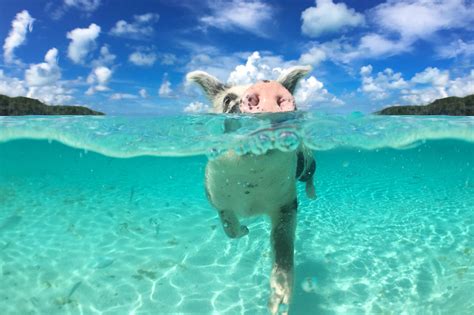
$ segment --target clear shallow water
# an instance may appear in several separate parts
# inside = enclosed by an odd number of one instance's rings
[[[0,118],[0,308],[3,314],[144,314],[171,313],[266,314],[271,260],[269,249],[269,223],[264,217],[245,220],[251,234],[239,240],[229,240],[222,230],[215,212],[204,197],[203,174],[208,155],[212,157],[228,147],[243,152],[278,147],[289,150],[301,140],[314,149],[318,165],[316,176],[317,201],[307,200],[300,185],[295,264],[296,275],[292,314],[474,314],[474,126],[471,118],[355,117],[329,116],[299,117],[277,126],[266,120],[246,118],[234,132],[224,133],[225,117],[207,116],[156,118],[104,117]],[[317,279],[313,291],[304,290],[308,277]],[[268,130],[255,133],[260,127]]]

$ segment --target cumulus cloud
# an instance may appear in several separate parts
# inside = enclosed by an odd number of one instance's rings
[[[112,70],[107,67],[103,66],[100,66],[93,69],[87,78],[87,83],[91,85],[89,89],[86,92],[87,95],[91,95],[98,91],[100,92],[109,90],[108,86],[107,85],[111,78],[112,74]]]
[[[79,64],[84,63],[85,59],[88,55],[96,46],[95,42],[99,35],[101,30],[100,26],[93,23],[87,28],[77,28],[67,33],[67,38],[71,40],[71,41],[68,47],[68,56],[74,63]]]
[[[348,8],[345,3],[335,3],[331,0],[316,0],[316,7],[311,7],[303,11],[301,17],[303,21],[302,28],[303,33],[311,37],[317,37],[327,33],[334,33],[347,28],[363,25],[365,20],[363,15],[357,12],[353,9]]]
[[[291,61],[285,61],[281,56],[263,55],[257,51],[246,56],[243,63],[236,65],[232,71],[224,69],[227,74],[227,80],[223,80],[230,84],[239,85],[253,84],[257,81],[266,79],[273,80],[277,79],[282,73],[286,69],[299,63],[295,60]],[[295,98],[299,107],[304,109],[313,106],[327,105],[334,106],[342,105],[344,103],[326,90],[323,84],[313,76],[310,77],[301,80],[295,94]],[[211,74],[220,73],[223,71],[210,72]],[[210,58],[215,60],[217,58]]]
[[[5,40],[3,47],[4,53],[4,59],[6,63],[14,63],[15,59],[14,50],[25,42],[27,33],[32,31],[35,19],[31,17],[31,16],[27,10],[23,10],[23,11],[17,14],[12,22],[11,27],[9,34]]]
[[[373,26],[371,32],[366,33],[359,37],[343,37],[327,42],[314,45],[301,54],[300,60],[316,64],[324,60],[330,60],[336,63],[349,64],[356,60],[372,58],[383,58],[402,54],[413,50],[417,40],[431,40],[442,31],[471,28],[474,22],[474,3],[461,0],[448,0],[444,1],[432,0],[389,0],[366,12],[367,19]],[[444,41],[440,41],[444,46],[437,48],[438,56],[444,58],[453,58],[459,56],[472,56],[474,52],[474,45],[472,41],[464,41],[459,39],[451,43],[445,44]],[[324,24],[317,24],[317,27],[323,27]],[[334,18],[328,14],[327,18]],[[332,5],[332,1],[327,1]],[[341,3],[336,5],[345,5]]]
[[[196,53],[192,54],[191,60],[187,63],[185,67],[187,71],[201,70],[210,73],[215,76],[222,81],[226,80],[230,72],[245,59],[235,54],[221,54],[217,52],[216,53],[212,52],[213,53]]]
[[[73,99],[72,94],[73,91],[64,87],[61,81],[52,82],[50,85],[33,86],[29,86],[27,82],[14,77],[6,76],[2,70],[0,70],[0,93],[11,97],[24,96],[38,99],[43,102],[50,105],[65,105]]]
[[[380,100],[388,98],[391,94],[391,90],[399,90],[408,87],[408,83],[404,80],[400,72],[394,72],[391,68],[387,68],[382,72],[378,72],[376,76],[373,76],[372,73],[373,67],[370,65],[366,66],[363,66],[360,71],[360,74],[362,78],[362,82],[361,91],[369,95],[370,98],[376,100]]]
[[[448,70],[442,71],[436,68],[427,68],[422,72],[417,74],[412,78],[411,82],[420,82],[422,83],[421,87],[413,86],[412,88],[401,91],[402,95],[401,98],[411,104],[427,104],[437,99],[452,96],[462,97],[467,95],[474,94],[474,69],[468,75],[459,77],[449,81],[449,74]],[[432,75],[436,73],[442,73],[442,79],[434,78]]]
[[[140,52],[136,51],[129,55],[129,62],[130,62],[138,66],[151,66],[156,62],[157,58],[156,54],[152,52],[148,53],[142,52]]]
[[[259,52],[253,52],[248,58],[245,64],[236,66],[235,68],[229,75],[227,82],[231,84],[250,84],[260,80],[276,78],[281,73],[282,69],[280,68],[274,68],[269,65],[263,61],[261,56]]]
[[[357,49],[360,55],[353,55],[358,58],[363,56],[368,57],[372,57],[389,56],[396,55],[402,52],[408,51],[410,48],[411,42],[403,40],[391,40],[384,37],[378,34],[371,33],[361,37],[359,45]]]
[[[323,49],[319,47],[311,47],[308,51],[303,53],[300,57],[299,62],[304,65],[319,65],[319,64],[327,59],[327,54],[324,49]]]
[[[375,23],[384,30],[398,34],[403,38],[407,40],[412,40],[429,37],[437,31],[465,27],[469,26],[474,20],[474,5],[471,1],[457,0],[447,0],[443,1],[435,0],[390,0],[379,5],[373,9],[372,14]]]
[[[471,70],[469,74],[463,77],[459,77],[453,80],[450,80],[447,89],[449,95],[462,97],[468,95],[474,94],[474,70]]]
[[[147,98],[148,96],[147,90],[142,88],[142,89],[139,90],[139,95],[143,98]]]
[[[438,68],[428,67],[423,71],[419,73],[416,73],[410,81],[415,83],[422,84],[430,84],[436,86],[446,86],[449,80],[449,71],[446,70],[444,71],[439,70]]]
[[[113,64],[116,58],[116,55],[112,54],[110,51],[108,46],[105,45],[101,47],[99,57],[91,62],[91,63],[93,67],[104,66],[108,66]]]
[[[159,18],[159,14],[153,13],[148,13],[141,15],[134,15],[133,22],[128,22],[124,20],[119,20],[115,25],[110,31],[110,34],[114,36],[135,39],[144,39],[148,38],[152,36],[154,32],[154,25],[158,22]]]
[[[374,33],[369,33],[356,40],[351,39],[341,38],[319,44],[315,43],[302,53],[300,59],[300,63],[310,63],[316,65],[321,62],[329,59],[335,63],[349,64],[355,60],[371,58],[381,58],[389,56],[397,55],[403,52],[410,51],[412,42],[401,40],[395,40],[389,39],[381,35]]]
[[[14,77],[10,77],[4,74],[4,71],[0,69],[0,94],[6,95],[12,97],[22,96],[26,95],[27,89],[24,81]]]
[[[61,77],[61,70],[58,64],[57,58],[58,52],[57,48],[52,48],[46,53],[45,58],[45,62],[31,65],[25,72],[25,79],[27,83],[30,87],[37,86],[41,86],[50,85],[58,81]]]
[[[211,10],[211,14],[204,16],[200,18],[201,25],[205,29],[212,27],[220,29],[224,31],[246,31],[262,37],[268,37],[267,29],[269,24],[271,24],[274,16],[274,10],[270,5],[259,0],[232,0],[230,1],[220,0],[209,2],[209,9]]]
[[[100,6],[101,2],[101,0],[64,0],[64,5],[67,7],[73,7],[80,10],[90,12],[94,11]]]
[[[336,97],[337,96],[332,95],[324,88],[324,84],[320,81],[314,76],[310,76],[308,79],[304,78],[300,80],[298,89],[296,91],[295,96],[295,100],[297,104],[300,109],[307,109],[313,106],[313,107],[326,105],[333,106],[339,106],[344,105],[344,102]]]
[[[192,102],[184,108],[183,111],[187,113],[205,113],[210,112],[210,107],[207,105],[203,103],[199,102]]]
[[[61,81],[61,70],[57,62],[58,50],[52,47],[45,55],[44,62],[37,64],[32,64],[29,68],[25,70],[25,81],[14,77],[7,77],[1,69],[0,72],[0,94],[4,94],[12,97],[19,96],[24,96],[37,99],[49,105],[64,105],[69,103],[73,98],[72,94],[73,90],[67,87],[68,83]]]
[[[400,72],[396,73],[391,69],[387,68],[383,72],[379,72],[373,76],[371,64],[361,68],[360,72],[362,80],[360,91],[368,95],[372,100],[382,100],[391,97],[398,98],[400,102],[414,105],[427,104],[437,99],[452,96],[462,97],[470,94],[474,94],[474,69],[467,75],[458,77],[454,79],[450,79],[449,70],[441,70],[435,67],[428,67],[422,71],[416,74],[409,80],[405,80]]]
[[[158,92],[160,97],[171,97],[173,92],[171,88],[171,84],[167,77],[166,73]]]
[[[27,97],[34,98],[38,99],[47,104],[52,105],[64,105],[69,103],[73,98],[71,90],[66,88],[59,82],[58,82],[51,85],[37,86],[30,87],[26,95]]]

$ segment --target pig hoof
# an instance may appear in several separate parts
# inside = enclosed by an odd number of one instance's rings
[[[241,225],[240,228],[240,232],[238,236],[236,237],[241,237],[246,236],[249,232],[249,228],[248,230],[247,226]]]
[[[309,199],[316,199],[316,195],[315,188],[313,183],[308,181],[307,183],[306,181],[306,193]]]

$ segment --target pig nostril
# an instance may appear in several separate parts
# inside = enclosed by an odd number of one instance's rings
[[[251,94],[253,95],[249,95],[246,97],[248,102],[250,106],[257,106],[259,102],[259,99],[257,95],[255,94]]]
[[[280,108],[282,104],[285,100],[285,99],[279,96],[277,99],[277,103],[279,107],[280,105]]]

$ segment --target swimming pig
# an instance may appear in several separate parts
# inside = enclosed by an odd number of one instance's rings
[[[239,155],[232,151],[208,162],[205,172],[205,184],[207,196],[210,202],[217,210],[224,230],[229,238],[238,238],[249,234],[248,228],[239,222],[239,217],[245,217],[264,214],[270,217],[272,226],[271,235],[273,262],[270,281],[271,293],[268,306],[272,314],[279,312],[287,313],[291,298],[293,287],[294,243],[297,207],[296,180],[306,181],[306,193],[311,198],[315,198],[313,179],[316,165],[311,151],[302,145],[296,151],[284,152],[274,149],[260,155],[249,154]],[[218,79],[203,71],[195,71],[187,74],[187,80],[195,82],[202,88],[213,105],[213,111],[217,113],[248,113],[287,112],[297,110],[293,94],[298,81],[310,71],[310,67],[299,66],[288,69],[275,81],[264,80],[248,86],[232,86],[221,83]]]

